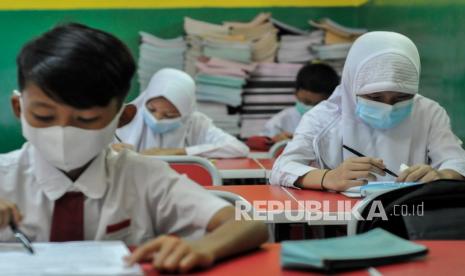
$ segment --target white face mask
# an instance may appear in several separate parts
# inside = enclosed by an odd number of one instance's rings
[[[44,128],[37,128],[30,126],[24,115],[24,110],[21,114],[22,131],[23,135],[40,153],[43,158],[55,167],[66,172],[82,167],[94,158],[112,142],[123,108],[122,108],[111,122],[105,128],[94,130],[90,130],[67,126],[67,127],[56,126]],[[22,99],[21,106],[23,106]]]

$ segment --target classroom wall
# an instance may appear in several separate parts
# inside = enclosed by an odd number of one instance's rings
[[[127,43],[137,60],[138,54],[138,30],[144,30],[165,38],[175,37],[183,34],[183,17],[188,16],[196,19],[219,23],[224,20],[230,20],[246,21],[250,20],[258,13],[264,11],[272,12],[274,17],[287,23],[303,28],[308,28],[308,19],[328,16],[343,24],[352,25],[356,24],[358,15],[355,7],[333,7],[327,8],[315,7],[273,8],[224,8],[160,9],[108,9],[104,10],[98,9],[74,10],[26,10],[18,11],[8,10],[0,11],[0,153],[8,152],[21,146],[24,141],[22,137],[19,122],[12,114],[9,100],[12,90],[17,88],[15,59],[18,52],[25,42],[49,29],[59,23],[74,21],[83,23],[112,33]],[[133,98],[138,92],[138,86],[134,78],[129,99]]]
[[[437,101],[446,109],[451,118],[452,126],[456,135],[465,140],[465,33],[463,29],[465,25],[465,0],[373,0],[360,8],[359,24],[373,30],[388,30],[401,32],[411,38],[417,46],[421,55],[422,69],[420,83],[420,93]]]
[[[138,30],[144,30],[166,38],[174,37],[183,34],[183,17],[187,16],[216,23],[226,20],[246,21],[252,19],[258,12],[269,11],[278,19],[301,28],[308,28],[308,18],[330,17],[338,22],[351,26],[366,27],[371,30],[391,30],[403,33],[410,37],[418,46],[422,60],[422,70],[420,91],[423,95],[433,98],[446,108],[451,118],[453,129],[460,138],[465,139],[465,94],[462,90],[465,86],[465,51],[462,50],[465,43],[465,32],[461,31],[465,22],[465,0],[372,0],[367,3],[363,0],[330,0],[326,1],[314,0],[290,0],[285,2],[299,7],[256,7],[240,8],[236,7],[218,8],[207,7],[213,0],[191,1],[174,0],[169,2],[164,1],[134,0],[130,3],[174,3],[178,8],[167,8],[148,5],[147,9],[127,8],[114,6],[110,9],[100,9],[109,3],[116,5],[129,2],[125,0],[103,1],[83,0],[79,1],[37,0],[18,1],[3,0],[0,5],[0,154],[20,147],[23,141],[18,120],[12,114],[9,101],[11,91],[17,87],[15,59],[20,48],[26,41],[59,23],[74,21],[83,23],[111,32],[128,44],[136,59],[138,55]],[[265,0],[231,1],[234,5],[255,4],[284,3],[283,1]],[[45,6],[40,10],[19,10],[38,3]],[[129,99],[138,94],[138,85],[134,80]],[[88,4],[83,10],[68,3]],[[194,2],[209,8],[194,7],[186,8]],[[334,7],[321,7],[318,3],[325,3]],[[66,3],[66,7],[57,5],[57,3]],[[94,7],[95,3],[99,3],[100,7]]]

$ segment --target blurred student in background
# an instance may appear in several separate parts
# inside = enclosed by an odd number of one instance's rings
[[[236,138],[216,127],[206,115],[196,111],[195,82],[187,73],[174,69],[162,69],[153,76],[146,90],[131,103],[137,108],[137,113],[131,123],[122,128],[117,130],[117,137],[121,143],[112,146],[116,151],[128,147],[146,155],[195,155],[210,158],[232,158],[248,156],[249,148]]]
[[[335,70],[328,65],[321,63],[315,63],[306,65],[299,70],[296,80],[296,88],[295,92],[296,100],[295,106],[290,107],[283,110],[275,115],[265,124],[264,129],[259,136],[255,136],[248,139],[247,143],[251,148],[259,150],[265,150],[273,144],[280,141],[291,139],[303,115],[319,103],[329,98],[336,87],[339,83],[339,77]]]

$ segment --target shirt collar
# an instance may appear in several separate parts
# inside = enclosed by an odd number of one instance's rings
[[[66,192],[73,191],[78,191],[83,193],[87,197],[95,199],[103,198],[107,188],[107,179],[106,175],[107,171],[106,166],[106,157],[110,149],[103,150],[92,162],[89,166],[79,177],[75,182],[71,181],[63,172],[53,166],[43,158],[39,152],[31,145],[31,160],[33,160],[33,170],[37,183],[49,199],[53,201],[63,196]]]

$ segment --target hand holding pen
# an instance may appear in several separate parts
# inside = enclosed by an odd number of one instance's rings
[[[34,250],[33,249],[31,240],[20,230],[16,224],[13,219],[12,219],[9,224],[11,229],[14,234],[17,241],[22,244],[27,251],[31,254],[34,254]]]
[[[9,226],[18,242],[19,242],[27,249],[29,253],[33,254],[34,252],[30,239],[19,229],[17,225],[22,221],[22,216],[15,204],[5,200],[0,199],[0,228],[3,228]]]
[[[22,220],[22,216],[19,210],[15,204],[6,200],[2,199],[0,199],[0,228],[3,228],[9,226],[10,222],[10,221],[14,221],[14,223],[19,224]]]
[[[366,157],[366,156],[359,152],[345,145],[342,146],[342,147],[355,155],[359,157]],[[398,175],[393,172],[385,167],[384,168],[384,164],[383,167],[383,171],[390,175],[394,177],[398,177]],[[382,160],[381,161],[382,163]]]
[[[364,185],[369,181],[374,181],[378,178],[374,174],[385,176],[388,170],[381,159],[366,157],[357,157],[359,156],[347,159],[336,168],[326,172],[325,176],[323,179],[322,187],[329,190],[340,191],[344,191],[352,187]]]

